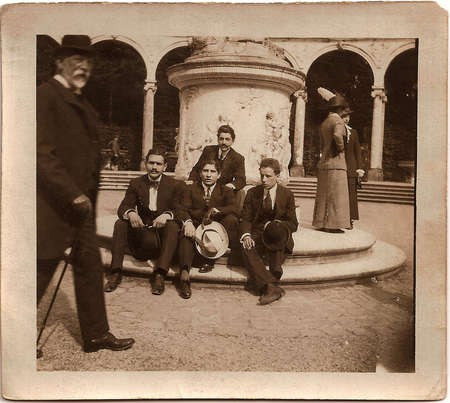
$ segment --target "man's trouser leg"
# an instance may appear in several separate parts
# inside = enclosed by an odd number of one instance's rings
[[[106,313],[105,302],[103,288],[103,269],[94,224],[94,220],[92,217],[87,219],[79,230],[77,238],[74,243],[73,250],[73,265],[75,292],[80,326],[82,337],[84,341],[101,336],[109,330]]]
[[[194,239],[184,236],[179,240],[179,265],[181,269],[185,269],[189,272],[192,265],[194,254]]]
[[[128,230],[130,223],[126,220],[119,219],[115,222],[114,226],[111,252],[112,256],[110,268],[108,271],[110,275],[111,273],[118,272],[122,269],[125,251],[128,250]]]
[[[272,274],[278,273],[282,274],[283,270],[282,269],[282,264],[284,263],[285,257],[286,256],[284,250],[279,250],[277,251],[267,251],[268,256],[269,260],[269,269]]]
[[[256,248],[246,249],[242,247],[242,254],[245,266],[249,273],[250,280],[253,284],[257,291],[260,293],[264,292],[264,288],[269,284],[274,283],[276,280],[270,272],[266,269],[265,265]]]
[[[173,220],[168,220],[163,228],[158,229],[161,239],[161,249],[159,257],[157,261],[156,268],[163,271],[167,274],[178,244],[179,225]]]

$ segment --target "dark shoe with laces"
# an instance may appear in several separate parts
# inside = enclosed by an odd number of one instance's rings
[[[104,291],[107,292],[112,292],[117,289],[122,280],[122,274],[120,270],[119,272],[115,272],[106,275],[106,279],[107,281],[104,286]]]
[[[191,297],[192,293],[189,280],[180,280],[179,287],[179,294],[182,298],[187,299],[188,299]]]
[[[151,282],[152,294],[157,295],[162,295],[165,289],[165,284],[164,277],[163,275],[159,273],[155,273],[151,278]]]
[[[260,305],[266,305],[278,300],[284,295],[284,290],[281,289],[281,288],[271,284],[268,284],[265,292],[260,296],[259,301]]]
[[[119,339],[115,337],[112,333],[108,332],[101,337],[92,339],[84,343],[84,351],[88,353],[91,352],[95,352],[101,349],[107,349],[115,351],[120,351],[125,350],[131,348],[135,341],[133,338],[129,338]]]

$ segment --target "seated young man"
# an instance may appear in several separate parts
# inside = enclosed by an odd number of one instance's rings
[[[107,283],[103,289],[107,292],[112,292],[117,288],[122,279],[122,267],[125,252],[131,251],[135,258],[142,259],[157,258],[156,268],[151,277],[152,294],[159,295],[165,291],[164,278],[168,271],[177,246],[178,240],[179,225],[175,219],[175,212],[184,187],[184,182],[176,180],[164,174],[167,164],[165,157],[165,151],[155,148],[148,151],[145,162],[147,174],[131,180],[125,195],[118,209],[118,219],[114,226],[112,246],[112,259],[110,268],[106,274]]]
[[[236,192],[240,190],[246,185],[245,166],[244,157],[232,148],[235,138],[235,133],[232,127],[228,125],[223,125],[218,128],[217,137],[218,144],[206,146],[203,150],[196,164],[192,169],[189,176],[189,180],[200,181],[200,171],[205,161],[217,160],[220,168],[221,174],[218,182],[232,189]]]
[[[288,189],[277,182],[281,170],[279,162],[275,159],[267,158],[261,161],[260,168],[261,184],[248,190],[244,203],[240,227],[243,259],[249,274],[249,284],[253,286],[260,297],[259,301],[261,305],[269,304],[282,297],[284,291],[276,284],[283,274],[282,266],[287,253],[291,253],[293,248],[293,239],[291,234],[297,230],[298,224],[296,216],[294,194]],[[269,260],[269,270],[266,269],[263,256]]]
[[[204,161],[200,168],[200,180],[186,187],[183,193],[177,216],[183,222],[182,237],[179,243],[180,289],[180,295],[184,298],[190,298],[191,294],[189,279],[189,273],[194,257],[194,236],[196,229],[200,224],[209,219],[221,223],[227,231],[230,242],[230,248],[238,246],[238,221],[236,210],[235,196],[233,190],[218,182],[220,175],[219,163],[215,160]],[[202,267],[201,272],[211,271],[214,261],[205,261]]]

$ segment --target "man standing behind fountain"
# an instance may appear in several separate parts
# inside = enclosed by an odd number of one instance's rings
[[[189,176],[189,180],[196,181],[200,181],[200,170],[205,161],[217,160],[221,171],[221,175],[218,182],[232,189],[236,192],[242,189],[246,184],[245,168],[244,157],[233,149],[232,146],[235,140],[235,133],[232,127],[228,125],[223,125],[218,128],[217,137],[219,145],[211,145],[205,147],[199,159],[191,171]]]
[[[259,301],[261,305],[269,304],[281,298],[285,292],[275,284],[281,277],[283,273],[282,265],[285,259],[286,253],[292,253],[294,242],[291,234],[297,230],[298,222],[296,215],[294,195],[290,190],[277,183],[281,170],[278,160],[270,158],[266,158],[261,161],[260,170],[261,184],[249,190],[245,198],[241,219],[241,239],[244,262],[249,274],[249,284],[260,296]],[[266,268],[263,257],[267,258],[269,265],[269,272]]]
[[[323,88],[319,88],[318,92],[327,102],[325,109],[329,111],[327,116],[320,126],[319,131],[321,156],[318,165],[317,192],[315,201],[313,222],[312,225],[322,231],[334,233],[343,233],[342,228],[350,228],[349,199],[347,177],[347,169],[345,157],[345,151],[344,138],[346,134],[345,124],[342,117],[348,114],[349,108],[347,101],[341,95],[333,93]]]

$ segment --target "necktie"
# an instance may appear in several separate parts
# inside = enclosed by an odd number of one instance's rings
[[[153,188],[157,190],[159,185],[159,182],[157,181],[150,181],[149,185],[151,189],[152,188]]]
[[[272,201],[269,190],[267,193],[263,201],[263,210],[266,212],[271,212],[272,210]]]
[[[206,187],[206,192],[204,196],[204,198],[206,205],[208,205],[210,201],[211,195],[211,189],[210,187]]]

